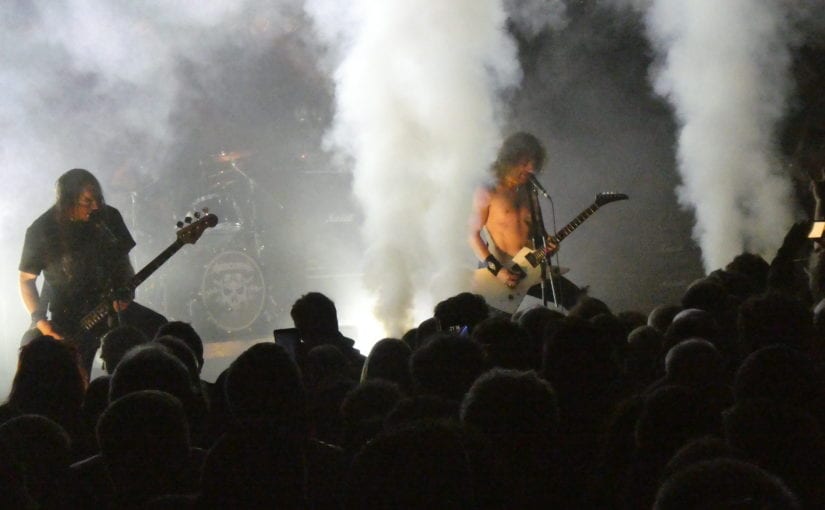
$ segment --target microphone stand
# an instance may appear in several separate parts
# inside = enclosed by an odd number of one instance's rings
[[[538,198],[539,190],[537,186],[530,181],[532,190],[530,197],[530,204],[532,217],[534,243],[546,254],[547,250],[547,239],[545,234],[546,230],[544,226],[542,213]],[[541,279],[540,284],[542,304],[546,309],[548,302],[547,282],[549,279],[550,285],[550,293],[555,307],[559,306],[558,299],[551,270],[548,279],[548,265],[547,256],[541,257],[540,268],[540,273]]]

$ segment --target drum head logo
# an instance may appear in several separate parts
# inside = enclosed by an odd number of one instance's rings
[[[209,318],[220,328],[228,332],[243,330],[251,326],[261,314],[265,301],[266,290],[262,271],[256,262],[243,252],[227,251],[217,255],[206,267],[201,288],[201,297]]]

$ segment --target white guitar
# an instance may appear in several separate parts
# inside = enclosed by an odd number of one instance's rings
[[[505,267],[524,274],[515,287],[509,288],[486,268],[479,269],[474,272],[471,287],[472,292],[482,295],[491,307],[513,314],[518,308],[530,288],[541,282],[541,264],[547,255],[543,249],[531,249],[524,246],[513,258],[512,262]],[[630,198],[626,194],[609,192],[604,192],[596,195],[595,202],[554,235],[548,236],[548,242],[557,245],[570,234],[597,210],[605,204]]]

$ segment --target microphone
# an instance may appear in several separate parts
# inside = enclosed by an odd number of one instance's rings
[[[534,174],[529,174],[528,179],[535,189],[541,193],[542,195],[548,199],[551,199],[548,193],[543,187]]]

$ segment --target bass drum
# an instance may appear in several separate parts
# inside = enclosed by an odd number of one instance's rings
[[[206,265],[200,288],[200,303],[209,321],[219,330],[229,333],[245,330],[253,325],[261,315],[265,307],[267,296],[266,283],[260,266],[251,256],[239,251],[225,251],[218,254]]]

